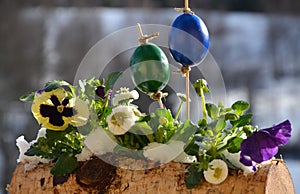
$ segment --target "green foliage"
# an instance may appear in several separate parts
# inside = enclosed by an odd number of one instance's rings
[[[234,137],[230,139],[227,142],[227,148],[230,153],[236,153],[240,151],[240,146],[242,142],[245,139],[238,137]]]
[[[90,131],[98,126],[107,127],[106,117],[111,113],[111,109],[108,105],[109,96],[108,91],[110,89],[121,74],[116,72],[109,75],[108,82],[106,86],[106,99],[97,98],[95,93],[97,88],[105,84],[105,80],[98,80],[93,78],[86,80],[79,80],[79,86],[73,86],[66,81],[56,80],[48,82],[40,92],[49,92],[58,88],[63,87],[66,89],[69,98],[79,98],[86,102],[88,106],[90,114],[90,118],[87,124],[77,128],[70,125],[63,131],[55,131],[47,129],[46,132],[46,136],[38,138],[36,142],[28,149],[25,155],[32,156],[39,156],[43,158],[51,159],[56,161],[50,172],[57,176],[62,176],[72,172],[80,165],[75,156],[76,155],[82,152],[84,135],[87,135]],[[26,102],[33,102],[35,94],[39,91],[36,91],[29,94],[21,96],[19,100]]]
[[[231,124],[236,127],[242,127],[246,125],[250,124],[251,120],[252,120],[253,114],[249,113],[248,114],[242,115],[236,120],[232,121],[230,121]]]
[[[185,178],[185,182],[188,189],[191,189],[197,186],[200,182],[203,177],[203,173],[201,172],[204,172],[200,169],[199,169],[198,165],[191,165],[188,169],[188,171]]]
[[[118,135],[116,139],[117,139],[119,144],[124,147],[138,150],[142,149],[150,143],[152,142],[163,143],[165,144],[171,140],[176,140],[180,141],[187,142],[188,140],[193,134],[196,130],[197,127],[189,121],[183,122],[185,123],[180,123],[172,117],[170,110],[164,109],[158,109],[153,113],[146,116],[142,116],[130,129],[130,130],[123,135]]]
[[[108,92],[109,89],[111,89],[117,80],[122,74],[121,72],[114,72],[110,74],[109,73],[108,79],[106,83],[105,90],[105,92]]]
[[[114,148],[113,152],[118,155],[122,156],[129,157],[137,159],[146,160],[146,159],[143,154],[143,151],[141,150],[133,150],[126,147],[120,146],[122,145],[118,145]]]
[[[55,176],[63,176],[67,175],[71,173],[80,165],[75,156],[71,154],[65,153],[64,153],[59,156],[59,157],[52,168],[51,167],[50,173],[54,175]]]
[[[35,94],[35,92],[31,92],[31,93],[24,95],[22,95],[19,99],[20,101],[27,102],[33,102]]]
[[[243,112],[249,109],[250,108],[250,104],[248,102],[244,101],[240,101],[242,100],[235,102],[231,107],[239,116],[243,114]]]
[[[70,87],[71,89],[72,85],[65,81],[61,80],[54,80],[52,81],[51,81],[47,83],[46,84],[44,88],[45,92],[49,92],[56,89],[60,87]]]
[[[219,113],[220,113],[219,109],[216,105],[209,103],[207,103],[206,106],[207,112],[209,117],[213,120],[214,120],[219,117]]]
[[[54,160],[58,159],[55,164],[50,171],[55,175],[59,176],[71,173],[77,168],[79,164],[76,159],[74,155],[81,153],[83,145],[83,136],[79,133],[71,125],[64,131],[58,131],[46,130],[46,137],[40,137],[27,151],[24,155],[33,156],[39,156],[43,158],[53,159]]]
[[[185,151],[187,154],[196,155],[198,160],[195,164],[191,166],[188,170],[187,176],[185,180],[188,188],[192,188],[199,184],[202,177],[203,170],[207,170],[209,162],[215,159],[222,158],[222,151],[227,150],[231,153],[236,153],[240,151],[240,146],[244,139],[243,137],[251,135],[257,129],[250,124],[253,115],[249,113],[245,113],[249,108],[250,106],[248,102],[240,100],[232,104],[231,107],[225,108],[221,102],[217,105],[210,103],[205,103],[203,114],[204,112],[203,119],[198,120],[198,128],[196,132],[192,137],[190,144],[186,147]],[[196,88],[204,91],[204,82],[200,80],[195,83],[194,86]],[[204,96],[200,95],[203,103],[205,101]]]
[[[231,153],[236,153],[240,151],[240,146],[245,137],[249,136],[258,129],[250,124],[253,115],[246,112],[250,106],[248,102],[244,101],[238,101],[226,108],[222,103],[216,104],[210,103],[206,103],[204,94],[210,92],[205,79],[200,79],[193,85],[202,100],[202,104],[203,118],[199,118],[197,125],[188,120],[182,122],[173,117],[170,110],[166,109],[158,109],[154,112],[148,115],[141,116],[131,128],[124,135],[113,135],[118,144],[113,150],[114,154],[140,159],[146,159],[143,154],[143,149],[150,143],[155,142],[165,144],[173,140],[177,141],[181,141],[185,143],[184,150],[186,154],[196,156],[197,161],[190,166],[186,175],[185,182],[188,188],[193,188],[198,185],[203,177],[203,171],[207,170],[212,160],[222,158],[222,151],[227,150]],[[86,125],[76,128],[70,125],[65,131],[54,131],[46,129],[46,137],[41,137],[29,148],[25,154],[29,156],[38,156],[56,161],[55,165],[51,168],[51,173],[57,176],[63,176],[73,172],[80,165],[75,156],[82,152],[84,136],[89,134],[91,130],[100,126],[105,130],[109,131],[106,119],[111,114],[112,109],[108,104],[110,97],[112,87],[122,74],[118,72],[114,72],[109,75],[107,81],[93,78],[86,80],[80,80],[78,86],[73,86],[64,81],[56,80],[47,83],[42,91],[51,91],[60,87],[67,88],[67,93],[70,98],[78,98],[82,100],[87,104],[90,113],[90,117]],[[36,92],[31,93],[20,97],[20,100],[26,102],[33,102]],[[101,90],[101,96],[97,93],[100,97],[96,97],[96,91],[104,88],[104,96],[102,96],[103,90]]]

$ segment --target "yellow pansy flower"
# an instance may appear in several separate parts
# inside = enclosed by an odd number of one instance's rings
[[[89,111],[87,106],[84,101],[80,99],[74,98],[69,99],[66,92],[64,88],[61,87],[54,90],[48,92],[44,91],[36,93],[32,106],[31,110],[35,118],[41,126],[48,129],[61,131],[66,129],[69,124],[75,126],[82,126],[86,124],[88,120],[89,116]]]

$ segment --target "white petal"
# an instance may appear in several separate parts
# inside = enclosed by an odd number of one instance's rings
[[[226,150],[222,152],[223,156],[228,160],[230,164],[232,164],[234,168],[237,168],[243,170],[244,174],[245,175],[250,174],[248,173],[254,172],[252,166],[247,166],[243,165],[240,161],[240,152],[235,153],[231,153]]]
[[[221,183],[227,178],[228,174],[228,169],[227,165],[224,161],[219,159],[215,159],[209,163],[209,168],[203,172],[205,178],[207,182],[214,184],[219,184]]]
[[[115,135],[122,135],[126,133],[128,131],[124,129],[119,126],[112,124],[113,125],[109,124],[108,126],[109,130],[110,131]]]

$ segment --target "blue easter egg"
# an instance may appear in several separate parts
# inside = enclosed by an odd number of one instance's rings
[[[171,25],[171,29],[169,33],[169,49],[174,59],[178,62],[184,66],[193,66],[199,64],[205,57],[207,55],[210,41],[209,37],[209,33],[206,26],[202,20],[196,15],[189,13],[183,13],[176,18]]]

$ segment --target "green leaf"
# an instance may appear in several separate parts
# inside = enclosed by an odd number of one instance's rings
[[[141,135],[145,135],[152,134],[153,132],[152,128],[145,122],[138,122],[134,124],[129,130],[130,133]]]
[[[30,156],[41,156],[45,158],[46,158],[47,155],[48,154],[44,152],[39,148],[35,146],[31,146],[25,153],[25,155]]]
[[[19,100],[23,102],[33,102],[35,95],[36,92],[30,92],[32,93],[20,96]]]
[[[198,127],[194,125],[191,121],[187,120],[182,124],[181,124],[171,139],[171,140],[175,140],[182,141],[188,143],[190,142],[188,142],[191,136],[196,132],[197,128]]]
[[[236,111],[235,112],[239,115],[242,115],[244,111],[248,110],[250,108],[250,104],[248,102],[240,100],[240,101],[235,102],[232,106],[232,109]]]
[[[165,143],[164,140],[165,140],[164,136],[165,138],[165,133],[166,131],[164,129],[160,127],[161,128],[156,129],[158,130],[154,132],[153,136],[154,136],[157,143]]]
[[[58,159],[55,164],[51,169],[50,171],[51,173],[52,174],[56,176],[63,176],[71,173],[78,167],[80,163],[77,160],[75,156],[67,153],[63,153]]]
[[[215,130],[216,134],[223,130],[226,126],[226,122],[224,116],[219,118],[215,127]]]
[[[213,120],[214,120],[219,117],[219,109],[216,105],[209,103],[207,103],[206,106],[207,112],[209,117]]]
[[[77,127],[78,132],[83,135],[87,135],[92,131],[92,127],[90,123],[87,124],[83,126]]]
[[[204,119],[200,119],[198,122],[198,126],[201,127],[205,127],[207,125],[207,121]]]
[[[130,157],[135,159],[139,159],[146,160],[145,156],[143,154],[143,150],[139,150],[129,149],[120,145],[118,145],[113,149],[113,153],[114,153],[120,156]]]
[[[151,116],[149,115],[145,115],[147,116],[141,116],[139,117],[138,122],[147,122],[151,120]]]
[[[45,92],[49,92],[56,89],[60,87],[67,86],[67,87],[71,87],[71,83],[70,85],[68,82],[61,80],[56,80],[46,83],[45,88]]]
[[[110,89],[112,88],[115,83],[122,74],[122,72],[113,72],[109,74],[108,79],[106,82],[106,83],[105,90],[104,88],[105,93]]]
[[[196,156],[199,154],[199,147],[200,149],[199,145],[195,144],[195,141],[191,141],[193,142],[189,142],[191,143],[189,144],[188,145],[185,149],[184,152],[189,155]]]
[[[251,120],[253,116],[253,114],[249,113],[241,116],[240,117],[238,120],[232,121],[230,122],[233,126],[240,127],[250,124]]]
[[[95,92],[98,86],[99,80],[94,80],[96,79],[92,78],[88,80],[79,80],[79,84],[81,95],[80,95],[82,99],[90,98],[94,100],[95,98]]]
[[[185,178],[185,182],[188,189],[191,189],[196,187],[200,182],[203,177],[203,173],[202,168],[200,171],[197,165],[192,165],[188,168],[188,172]]]
[[[156,109],[156,111],[150,115],[151,118],[149,122],[148,123],[150,127],[154,130],[157,130],[161,125],[160,120],[161,118],[165,118],[167,122],[166,124],[165,122],[165,125],[169,123],[173,123],[173,119],[174,120],[170,111],[171,110],[165,109]]]
[[[258,130],[258,128],[251,125],[247,125],[243,126],[242,130],[244,131],[247,137],[251,136],[252,134]]]
[[[68,127],[66,130],[62,131],[56,131],[47,129],[46,132],[46,137],[50,139],[61,139],[65,137],[65,135],[69,132],[67,131]]]
[[[225,116],[226,121],[227,120],[234,121],[238,119],[239,117],[237,114],[233,113],[226,113]]]
[[[227,148],[230,153],[236,153],[240,151],[240,146],[244,139],[239,137],[234,137],[230,139],[229,139],[227,143]]]

